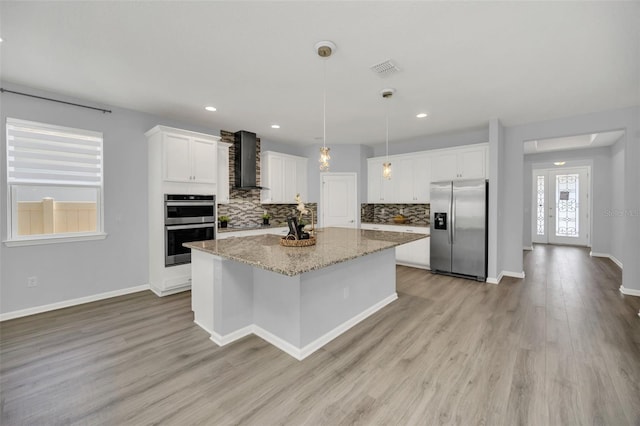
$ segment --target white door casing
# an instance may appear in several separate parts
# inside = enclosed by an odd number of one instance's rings
[[[320,179],[321,183],[320,194],[319,217],[319,223],[321,227],[345,227],[354,228],[358,226],[357,219],[358,214],[357,195],[357,177],[356,173],[321,173]]]

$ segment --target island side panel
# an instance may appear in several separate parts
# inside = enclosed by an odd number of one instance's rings
[[[192,308],[194,315],[194,322],[210,334],[213,334],[214,324],[214,273],[213,256],[196,250],[192,250],[192,260],[191,264],[192,274],[192,286],[191,290]]]
[[[395,250],[391,248],[331,266],[327,268],[303,274],[301,280],[301,348],[310,345],[304,352],[312,352],[384,306],[397,298],[396,285]]]
[[[253,272],[254,282],[254,306],[253,317],[256,328],[255,333],[276,346],[296,357],[300,347],[300,275],[292,277],[261,269],[255,268]]]
[[[253,326],[253,267],[245,264],[211,255],[213,259],[214,273],[213,285],[214,289],[214,325],[213,330],[217,335],[212,336],[219,339],[218,343],[222,345],[252,332],[246,328]]]

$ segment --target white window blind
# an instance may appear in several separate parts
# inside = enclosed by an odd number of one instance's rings
[[[101,187],[103,178],[102,172],[103,164],[102,148],[103,142],[102,134],[98,132],[69,128],[15,119],[7,118],[7,178],[9,184],[32,184],[86,186]]]

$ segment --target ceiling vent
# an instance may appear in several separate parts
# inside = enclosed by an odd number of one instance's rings
[[[375,65],[371,66],[370,68],[373,72],[381,77],[386,77],[396,73],[400,71],[400,70],[390,59]]]

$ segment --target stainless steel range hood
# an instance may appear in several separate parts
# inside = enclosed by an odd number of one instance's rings
[[[234,150],[235,148],[235,188],[247,190],[258,189],[268,189],[257,185],[257,139],[255,133],[242,130],[235,133]]]

